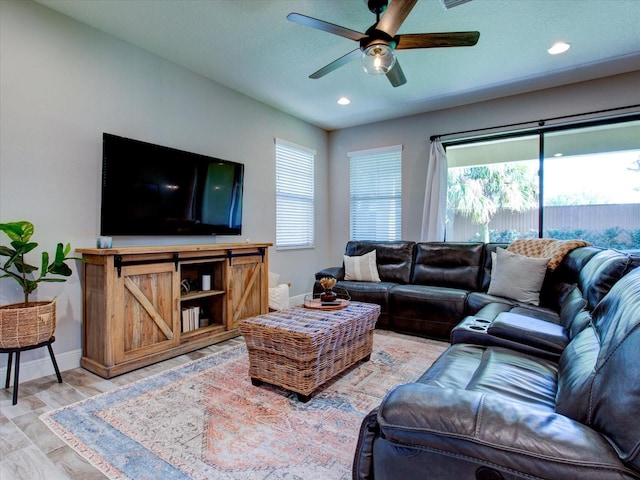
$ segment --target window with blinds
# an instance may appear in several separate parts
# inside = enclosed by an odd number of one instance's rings
[[[350,164],[350,240],[370,240],[383,241],[400,240],[402,235],[401,229],[402,197],[402,176],[401,171],[402,145],[348,153]]]
[[[312,247],[314,243],[314,166],[315,150],[290,143],[280,139],[275,139],[276,161],[276,248],[299,248]]]

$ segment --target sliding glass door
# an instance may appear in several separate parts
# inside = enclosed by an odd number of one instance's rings
[[[640,120],[636,119],[591,123],[569,127],[552,127],[534,132],[502,134],[471,140],[445,142],[449,167],[447,241],[493,241],[510,242],[517,238],[581,238],[600,246],[616,248],[640,248]]]

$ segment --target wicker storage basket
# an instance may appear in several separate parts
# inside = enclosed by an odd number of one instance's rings
[[[0,348],[8,349],[25,347],[39,344],[48,340],[53,336],[56,326],[56,300],[48,302],[31,302],[27,308],[23,303],[12,304],[0,307]]]
[[[372,352],[374,327],[380,312],[379,305],[353,302],[346,309],[330,311],[315,310],[297,307],[246,319],[240,323],[240,330],[244,337],[249,355],[249,376],[254,379],[267,382],[306,396],[312,393],[316,388],[364,358],[368,357]]]

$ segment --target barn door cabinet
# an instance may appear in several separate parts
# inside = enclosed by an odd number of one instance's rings
[[[83,351],[81,366],[105,379],[240,335],[238,325],[242,319],[268,312],[268,244],[242,244],[224,244],[138,247],[123,247],[107,249],[78,249],[85,261],[82,265],[83,309]]]

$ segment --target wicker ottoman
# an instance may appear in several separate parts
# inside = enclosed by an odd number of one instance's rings
[[[297,307],[249,318],[242,321],[239,328],[245,339],[249,356],[249,375],[254,385],[259,385],[263,382],[282,387],[297,393],[299,400],[305,402],[309,400],[313,391],[321,385],[361,360],[368,360],[372,351],[374,326],[380,313],[379,305],[357,302],[351,302],[345,309],[327,311]]]

